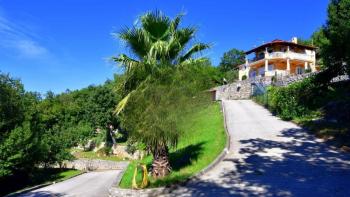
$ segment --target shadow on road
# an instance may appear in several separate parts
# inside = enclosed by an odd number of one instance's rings
[[[31,191],[33,192],[29,192],[21,195],[18,195],[18,197],[59,197],[64,196],[67,194],[61,193],[56,193],[45,191]]]
[[[280,137],[288,138],[287,142],[276,141],[261,139],[252,139],[240,141],[245,146],[240,153],[245,154],[246,158],[241,161],[226,159],[226,162],[230,162],[237,167],[237,171],[226,172],[220,176],[222,181],[221,183],[199,180],[191,181],[185,186],[172,190],[168,189],[163,193],[171,193],[171,196],[318,196],[350,196],[350,154],[338,152],[328,144],[323,142],[317,142],[314,137],[308,134],[302,129],[287,129],[282,131]],[[273,155],[268,155],[266,150],[274,150],[279,154]]]

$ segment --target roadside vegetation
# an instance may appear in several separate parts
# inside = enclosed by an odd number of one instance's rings
[[[179,142],[176,148],[169,149],[169,157],[172,167],[172,171],[169,176],[161,179],[155,179],[150,176],[150,183],[149,187],[155,187],[162,186],[186,180],[186,179],[202,170],[212,162],[221,153],[225,146],[226,142],[226,136],[223,124],[223,119],[221,109],[219,103],[213,103],[203,107],[194,109],[184,117],[183,122],[177,127],[186,133],[179,138]],[[131,188],[134,170],[137,164],[145,164],[149,167],[151,167],[152,161],[152,156],[148,156],[141,160],[136,160],[131,163],[124,174],[120,183],[120,187],[125,188]],[[141,172],[139,172],[137,176],[137,183],[141,182]]]
[[[43,95],[36,92],[26,92],[20,80],[0,71],[0,174],[1,196],[20,188],[11,187],[8,185],[18,185],[25,186],[38,183],[31,181],[41,176],[36,172],[48,173],[47,177],[51,176],[49,172],[53,165],[62,166],[64,161],[78,158],[101,159],[119,161],[123,159],[111,154],[114,146],[125,145],[130,155],[136,151],[146,153],[143,161],[152,173],[151,186],[162,185],[185,179],[204,168],[208,164],[220,153],[225,143],[222,121],[219,106],[213,105],[207,90],[223,82],[223,77],[227,70],[212,66],[210,60],[201,56],[202,52],[210,48],[210,44],[195,42],[196,27],[183,27],[181,23],[184,15],[180,14],[173,18],[168,17],[158,10],[141,15],[136,25],[122,30],[114,35],[124,42],[131,54],[121,54],[111,59],[123,68],[124,73],[115,76],[101,85],[92,85],[86,88],[56,94],[49,92]],[[133,168],[135,161],[128,168]],[[239,57],[232,53],[231,57]],[[124,182],[130,181],[123,177]]]
[[[65,160],[70,160],[75,158],[70,152],[70,148],[80,145],[84,145],[89,139],[101,138],[101,135],[96,133],[96,129],[101,129],[100,133],[106,133],[108,124],[112,124],[117,125],[116,119],[112,112],[119,99],[116,93],[113,89],[117,80],[109,81],[102,85],[98,86],[90,86],[81,90],[69,91],[56,95],[50,91],[43,97],[38,93],[25,91],[23,85],[19,79],[16,79],[5,73],[0,73],[0,173],[1,195],[11,192],[11,185],[27,185],[24,183],[30,183],[38,170],[45,169],[50,169],[50,166],[60,164]],[[106,141],[104,136],[100,141]]]
[[[321,28],[315,32],[310,40],[306,42],[315,44],[318,48],[318,64],[321,64],[321,72],[314,76],[297,83],[292,84],[287,87],[269,87],[266,94],[255,97],[254,100],[265,106],[283,119],[292,120],[314,132],[318,136],[333,142],[337,145],[349,150],[350,142],[350,82],[346,81],[333,83],[331,81],[334,77],[346,74],[350,74],[350,16],[350,0],[332,0],[328,8],[328,18],[326,24]]]

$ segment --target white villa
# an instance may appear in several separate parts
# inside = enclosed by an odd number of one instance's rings
[[[267,43],[245,52],[246,55],[246,59],[245,63],[239,66],[239,80],[243,80],[247,78],[254,78],[258,76],[264,76],[268,77],[277,76],[296,75],[305,73],[306,71],[310,72],[314,72],[318,70],[318,68],[316,65],[316,53],[315,51],[316,47],[298,44],[297,38],[293,38],[292,41],[274,40],[271,42]],[[249,60],[249,56],[251,57]]]

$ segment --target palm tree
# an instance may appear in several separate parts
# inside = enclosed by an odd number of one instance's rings
[[[132,57],[122,53],[117,57],[111,58],[116,62],[120,64],[125,70],[125,77],[122,89],[124,98],[119,103],[116,108],[116,113],[120,114],[128,103],[129,98],[139,90],[145,87],[152,76],[161,74],[163,68],[176,68],[187,65],[194,62],[203,60],[200,58],[192,58],[195,54],[209,48],[209,44],[200,43],[196,43],[190,46],[196,32],[196,28],[192,27],[185,27],[181,28],[180,24],[183,14],[179,14],[173,19],[169,18],[159,11],[149,12],[139,17],[137,24],[132,27],[127,27],[123,29],[115,35],[121,40],[125,42],[126,46],[130,49]],[[147,139],[152,142],[150,149],[153,155],[153,164],[152,173],[154,177],[162,177],[166,175],[170,172],[170,166],[168,156],[168,144],[172,145],[176,144],[177,139],[172,139],[159,135],[152,135],[148,135]],[[140,136],[143,132],[138,132]]]

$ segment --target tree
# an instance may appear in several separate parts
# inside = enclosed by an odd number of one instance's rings
[[[157,93],[157,89],[150,89],[153,83],[157,83],[166,84],[171,83],[171,76],[167,75],[170,71],[185,67],[193,63],[202,61],[202,59],[194,59],[193,55],[208,48],[209,44],[197,43],[191,46],[188,45],[194,37],[197,28],[189,27],[180,28],[180,23],[183,15],[181,14],[172,19],[166,16],[160,11],[146,13],[139,18],[140,23],[130,28],[126,28],[115,35],[127,44],[125,45],[130,48],[135,59],[123,54],[113,58],[114,61],[121,64],[125,70],[125,77],[121,91],[124,97],[119,103],[116,109],[116,113],[119,114],[128,106],[128,102],[138,101],[136,105],[129,104],[131,106],[137,106],[136,110],[143,109],[149,113],[144,116],[139,116],[142,114],[133,113],[134,110],[125,110],[123,113],[122,123],[128,127],[131,132],[137,135],[139,140],[148,144],[153,156],[153,164],[152,173],[154,177],[165,177],[170,171],[170,165],[168,155],[169,146],[176,146],[176,142],[178,138],[177,132],[171,129],[172,121],[170,120],[172,116],[169,110],[165,112],[156,104],[158,101],[156,97],[161,95]],[[138,96],[144,94],[149,91],[149,94],[142,97]],[[140,122],[135,125],[129,123]],[[162,104],[163,109],[167,108]],[[164,86],[159,84],[160,88]],[[160,89],[165,91],[164,87]],[[153,107],[151,111],[150,105]]]
[[[20,81],[12,78],[7,74],[2,74],[0,71],[0,137],[9,131],[15,128],[17,124],[21,123],[24,119],[25,114],[24,113],[24,104],[22,98],[24,95],[24,91],[23,86]]]
[[[245,62],[245,55],[244,51],[233,48],[233,49],[230,50],[224,53],[221,59],[221,61],[219,65],[220,70],[224,72],[226,72],[232,70],[236,70],[236,72],[239,68],[237,67]]]
[[[0,131],[1,129],[0,138],[0,180],[4,177],[10,176],[19,172],[27,172],[34,168],[35,164],[37,164],[39,160],[38,156],[35,154],[38,149],[38,140],[39,134],[36,130],[38,127],[38,117],[34,106],[35,106],[38,101],[38,96],[34,93],[29,93],[24,91],[23,86],[19,80],[11,78],[8,74],[4,74],[0,73]]]
[[[322,69],[323,68],[325,67],[323,58],[325,51],[324,52],[324,47],[329,45],[329,40],[326,38],[325,33],[323,28],[320,28],[312,34],[311,38],[313,45],[317,47],[316,52],[317,61],[317,65],[320,65]]]
[[[324,27],[324,31],[325,37],[330,41],[324,46],[323,57],[326,65],[329,71],[329,76],[333,77],[340,74],[344,72],[344,71],[350,74],[350,11],[350,0],[332,0],[329,5],[328,10],[328,19],[326,24]]]
[[[126,104],[131,93],[151,75],[153,74],[157,74],[158,70],[166,66],[174,67],[188,64],[194,61],[198,61],[198,59],[193,59],[192,56],[197,53],[209,48],[210,45],[202,43],[197,43],[188,48],[188,45],[194,37],[196,30],[194,27],[188,27],[180,28],[180,23],[183,16],[181,13],[172,20],[159,11],[155,11],[146,13],[139,18],[140,23],[130,28],[126,28],[114,35],[125,42],[127,47],[131,49],[132,55],[136,58],[134,59],[124,54],[111,58],[116,62],[122,65],[125,70],[125,79],[123,84],[122,91],[124,97],[118,105],[117,110],[116,110],[118,114]]]
[[[202,106],[210,101],[209,97],[202,92],[213,86],[214,81],[207,80],[217,71],[213,67],[197,64],[192,64],[178,69],[162,69],[162,75],[156,76],[152,76],[152,80],[147,83],[147,87],[132,95],[128,104],[121,115],[121,121],[124,127],[130,132],[129,136],[131,140],[136,140],[144,144],[151,152],[153,156],[152,171],[153,177],[162,177],[168,174],[171,168],[169,161],[169,148],[176,147],[179,137],[184,131],[180,130],[179,123],[184,121],[180,119],[188,112]]]

